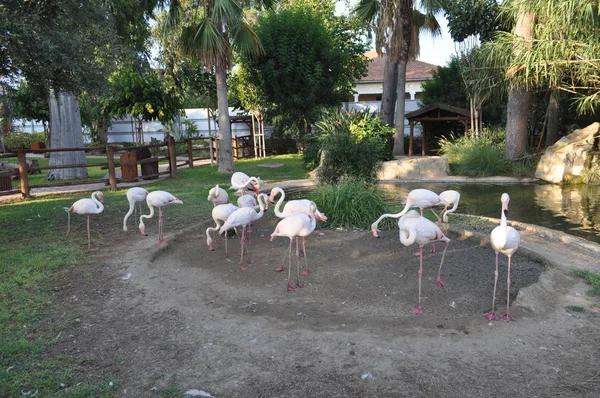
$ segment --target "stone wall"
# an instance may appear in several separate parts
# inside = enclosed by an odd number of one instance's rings
[[[383,166],[378,175],[378,180],[409,179],[422,179],[446,177],[450,172],[448,159],[444,157],[434,156],[414,156],[410,157],[406,156],[394,160],[383,162]]]
[[[594,135],[598,134],[600,130],[600,123],[596,122],[583,129],[576,130],[572,133],[562,138],[553,145],[547,148],[538,165],[536,170],[535,177],[548,182],[559,183],[574,176],[581,175],[593,145]]]

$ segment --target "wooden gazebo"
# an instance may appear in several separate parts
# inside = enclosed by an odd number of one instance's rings
[[[471,117],[468,110],[440,103],[435,103],[405,114],[406,119],[409,121],[410,130],[408,155],[413,156],[413,143],[414,127],[416,123],[421,123],[422,127],[422,156],[425,156],[426,152],[425,140],[426,134],[425,122],[458,121],[463,123],[465,134],[468,130],[470,125]]]

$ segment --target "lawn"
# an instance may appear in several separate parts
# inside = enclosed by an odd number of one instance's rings
[[[73,202],[90,194],[44,196],[30,200],[20,200],[0,204],[0,301],[0,369],[0,396],[20,396],[22,390],[38,391],[37,396],[43,397],[58,394],[73,397],[112,397],[108,381],[110,375],[88,375],[85,364],[95,359],[64,356],[59,358],[48,358],[45,354],[55,339],[66,327],[67,319],[59,321],[49,318],[48,307],[56,308],[62,304],[52,302],[52,282],[58,278],[69,278],[69,269],[95,260],[94,255],[109,247],[122,227],[122,219],[128,207],[124,189],[116,192],[105,191],[105,211],[92,219],[92,250],[88,252],[84,218],[73,214],[71,238],[65,239],[67,218],[65,211]],[[149,190],[167,190],[184,201],[184,206],[178,206],[176,211],[167,211],[168,222],[165,228],[167,233],[193,225],[210,217],[211,204],[206,199],[209,189],[217,183],[228,189],[231,175],[219,174],[216,167],[205,166],[178,170],[176,179],[166,179],[147,186]],[[235,163],[236,170],[260,177],[267,182],[308,178],[299,155],[286,155],[262,159],[242,160]],[[259,167],[263,163],[282,163],[283,167],[273,168]]]

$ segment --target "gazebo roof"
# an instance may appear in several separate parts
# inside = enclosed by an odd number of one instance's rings
[[[445,117],[452,116],[461,118],[463,117],[467,118],[470,117],[470,113],[468,110],[441,103],[435,103],[430,105],[423,107],[411,112],[405,114],[405,117],[409,120],[413,120],[421,118],[428,118],[432,119]]]

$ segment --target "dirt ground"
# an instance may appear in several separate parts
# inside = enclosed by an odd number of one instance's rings
[[[396,231],[383,231],[379,240],[366,231],[338,231],[318,228],[307,240],[307,258],[311,272],[303,278],[305,288],[286,291],[287,272],[273,272],[279,266],[288,242],[285,238],[268,241],[277,220],[268,217],[256,223],[248,255],[255,261],[246,272],[239,269],[239,239],[229,239],[230,262],[224,259],[223,239],[214,244],[215,251],[207,250],[205,231],[208,223],[169,236],[162,245],[156,246],[155,224],[148,225],[151,237],[123,233],[111,256],[96,254],[92,265],[79,268],[54,290],[64,312],[55,316],[65,318],[73,328],[56,342],[54,355],[77,354],[95,358],[94,370],[106,380],[115,380],[115,396],[154,397],[173,388],[202,390],[220,397],[600,397],[600,314],[590,309],[599,300],[585,296],[587,285],[559,269],[544,270],[544,265],[520,251],[513,258],[511,293],[513,322],[490,322],[481,315],[492,307],[494,252],[481,239],[452,235],[442,275],[444,290],[437,288],[436,277],[443,246],[425,256],[423,279],[423,316],[409,313],[417,303],[418,258],[412,254],[419,248],[401,246]],[[506,257],[501,256],[496,312],[503,313],[506,305]],[[583,313],[565,311],[567,305],[585,306]]]

